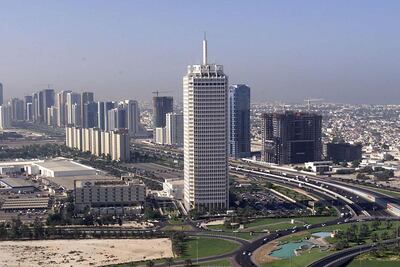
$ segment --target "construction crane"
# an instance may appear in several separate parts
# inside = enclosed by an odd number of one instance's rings
[[[167,93],[172,91],[160,91],[158,90],[156,91],[151,92],[156,95],[158,98],[159,94],[160,93]]]
[[[309,112],[311,109],[311,103],[314,102],[319,102],[324,100],[322,99],[316,99],[308,98],[304,100],[307,104],[307,108]]]

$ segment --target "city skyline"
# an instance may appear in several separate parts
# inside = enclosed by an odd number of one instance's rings
[[[312,1],[305,3],[267,3],[256,1],[252,4],[238,3],[228,5],[223,1],[214,4],[215,10],[202,14],[186,14],[183,10],[200,8],[199,3],[156,2],[136,3],[121,1],[109,5],[102,1],[68,2],[47,2],[46,8],[29,2],[12,1],[3,3],[0,15],[3,21],[0,32],[5,38],[0,53],[3,63],[0,67],[0,79],[4,86],[5,98],[22,97],[32,91],[43,89],[50,83],[55,90],[94,91],[101,101],[116,97],[150,101],[152,90],[168,90],[175,99],[182,99],[180,79],[185,70],[182,66],[202,60],[195,52],[204,29],[213,43],[211,62],[224,62],[226,71],[230,73],[232,83],[245,83],[252,87],[252,102],[266,102],[282,101],[288,103],[300,102],[309,97],[323,98],[326,102],[349,103],[393,104],[400,96],[399,86],[400,82],[396,70],[400,68],[396,48],[399,44],[397,14],[400,9],[400,4],[394,1],[385,1],[384,5],[370,1],[323,3]],[[227,17],[242,17],[237,20],[220,20],[219,10],[224,10]],[[144,16],[150,9],[153,16]],[[222,27],[213,27],[217,21]]]

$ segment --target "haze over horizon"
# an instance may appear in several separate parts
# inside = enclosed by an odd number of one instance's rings
[[[126,98],[149,101],[154,90],[166,91],[180,102],[182,95],[182,80],[188,64],[199,64],[201,60],[201,43],[203,31],[207,31],[210,61],[223,65],[230,83],[246,83],[251,87],[253,102],[302,102],[306,97],[321,98],[328,102],[382,104],[397,104],[400,98],[400,55],[398,51],[400,44],[400,1],[336,1],[332,2],[310,1],[252,1],[248,2],[216,1],[89,1],[1,1],[0,18],[0,81],[4,87],[5,98],[22,96],[44,88],[50,83],[55,90],[93,91],[97,100]]]

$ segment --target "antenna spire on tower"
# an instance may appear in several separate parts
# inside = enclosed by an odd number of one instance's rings
[[[203,47],[203,65],[207,65],[207,45],[206,32],[204,32]]]

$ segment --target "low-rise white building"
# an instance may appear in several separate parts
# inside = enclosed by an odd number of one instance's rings
[[[323,173],[332,171],[333,162],[331,161],[317,161],[315,162],[306,162],[305,164],[305,168],[312,170],[314,173],[323,174]]]
[[[184,192],[184,180],[182,179],[165,179],[165,181],[163,184],[163,191],[165,195],[165,196],[178,200],[183,200]]]

